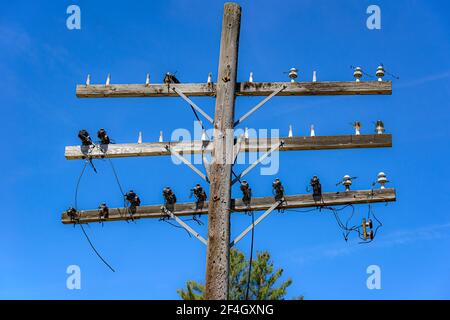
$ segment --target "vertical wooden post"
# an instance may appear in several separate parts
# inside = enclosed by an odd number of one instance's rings
[[[228,292],[229,262],[231,187],[231,174],[233,154],[233,149],[235,94],[241,13],[241,7],[235,3],[225,3],[222,27],[220,53],[217,84],[214,126],[214,161],[211,166],[210,177],[210,200],[208,220],[208,238],[205,298],[209,300],[227,300]]]

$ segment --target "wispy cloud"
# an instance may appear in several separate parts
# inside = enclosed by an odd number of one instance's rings
[[[444,223],[446,224],[433,225],[408,231],[399,231],[388,234],[382,239],[377,243],[375,243],[375,246],[382,247],[391,247],[397,245],[402,245],[414,242],[421,241],[425,241],[441,239],[449,237],[448,229],[450,229],[450,223]]]
[[[401,83],[395,87],[399,88],[407,88],[411,87],[418,86],[431,82],[441,80],[450,77],[450,70],[448,70],[442,73],[431,75],[416,79],[408,82],[402,83]]]
[[[20,29],[20,28],[2,25],[0,25],[0,46],[8,48],[8,52],[14,51],[14,53],[23,52],[27,53],[31,47],[32,41],[29,35],[25,31]]]
[[[14,25],[0,25],[0,52],[7,57],[11,58],[15,61],[22,61],[29,64],[35,70],[39,70],[46,73],[50,70],[62,70],[74,72],[78,72],[78,68],[73,61],[73,57],[66,47],[59,44],[49,42],[45,39],[37,39],[31,34],[20,26]],[[5,62],[0,60],[0,63]]]
[[[356,243],[344,243],[343,241],[334,243],[324,244],[308,248],[307,250],[302,250],[301,254],[289,254],[295,262],[300,264],[325,259],[332,259],[338,257],[347,256],[365,248],[368,245],[373,248],[388,248],[398,246],[403,246],[417,242],[431,241],[435,240],[446,239],[450,237],[450,223],[444,223],[446,224],[433,225],[406,231],[397,231],[377,237],[375,241],[369,244],[363,245]]]

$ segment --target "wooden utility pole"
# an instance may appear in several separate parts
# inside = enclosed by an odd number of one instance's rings
[[[292,81],[278,82],[236,82],[241,14],[241,7],[234,3],[225,3],[223,16],[218,74],[216,83],[209,77],[208,83],[149,83],[149,75],[145,84],[95,84],[76,85],[76,95],[80,98],[173,97],[180,97],[207,120],[213,124],[214,132],[212,141],[193,141],[67,146],[64,154],[68,160],[149,156],[175,156],[188,166],[210,185],[209,200],[199,209],[196,203],[177,203],[171,211],[160,205],[145,205],[134,208],[131,213],[128,208],[110,208],[107,215],[98,210],[76,210],[75,217],[72,210],[62,214],[62,224],[122,221],[129,219],[158,218],[173,219],[187,231],[207,246],[206,269],[206,287],[205,298],[224,300],[228,297],[229,255],[230,247],[235,245],[253,228],[277,208],[282,209],[320,207],[396,201],[395,189],[384,189],[384,185],[378,190],[354,190],[342,192],[323,192],[320,204],[312,194],[294,195],[285,195],[285,202],[269,197],[251,199],[249,206],[239,199],[231,199],[231,187],[273,151],[291,151],[358,148],[377,148],[392,147],[392,135],[384,133],[384,128],[376,134],[360,134],[329,136],[291,136],[279,139],[278,144],[273,144],[273,140],[264,138],[250,139],[239,137],[235,143],[234,128],[275,96],[378,95],[391,95],[393,84],[389,81],[359,81],[323,82],[297,82],[291,77]],[[230,241],[230,213],[249,211],[265,211],[246,229],[232,241]],[[264,152],[266,153],[237,176],[232,179],[232,169],[238,152]],[[236,96],[262,96],[267,97],[235,122],[234,115]],[[179,217],[208,213],[208,237],[204,238]],[[188,97],[211,97],[216,99],[214,120]],[[180,154],[211,154],[212,162],[208,163],[204,160],[207,173],[203,173]]]
[[[213,157],[214,161],[211,166],[210,185],[210,196],[212,200],[209,207],[208,230],[208,241],[206,265],[206,285],[205,298],[213,300],[227,299],[228,287],[229,260],[231,190],[231,175],[234,138],[234,129],[235,89],[236,83],[241,12],[241,7],[234,3],[225,3],[223,16],[217,86],[214,125],[214,148]]]

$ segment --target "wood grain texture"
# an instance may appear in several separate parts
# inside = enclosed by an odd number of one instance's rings
[[[340,82],[254,82],[245,82],[237,83],[235,89],[236,96],[268,96],[282,86],[287,86],[284,90],[277,94],[277,96],[299,96],[354,95],[388,95],[392,94],[392,81],[365,81],[361,82],[349,81],[342,81]],[[102,85],[77,85],[76,90],[77,97],[82,98],[99,98],[142,97],[179,97],[171,88],[176,88],[180,90],[187,96],[194,96],[212,97],[216,96],[217,87],[216,84],[198,83],[184,83],[179,84],[152,84],[147,86],[144,84],[112,84],[108,86]]]
[[[201,84],[193,83],[191,84],[173,84],[169,85],[165,84],[152,84],[147,86],[144,84],[111,84],[110,86],[100,85],[77,85],[76,90],[76,96],[80,98],[111,98],[118,97],[116,98],[125,97],[180,97],[172,88],[176,88],[183,92],[187,96],[215,96],[216,92],[215,85]]]
[[[395,189],[391,188],[386,189],[364,190],[358,190],[347,192],[333,192],[323,193],[323,200],[326,206],[336,206],[350,204],[360,204],[386,202],[391,202],[396,201],[396,194]],[[125,208],[110,208],[109,219],[101,220],[97,210],[83,210],[79,211],[80,217],[79,223],[123,221],[131,219]],[[299,208],[309,208],[317,206],[311,194],[296,195],[286,196],[287,203],[280,207],[280,209]],[[195,202],[187,203],[176,203],[174,214],[178,216],[191,216],[195,214],[208,215],[209,202],[205,202],[204,209],[195,211]],[[134,219],[151,218],[158,218],[162,217],[161,205],[139,206],[133,216]],[[257,211],[267,210],[275,201],[273,197],[252,198],[251,209]],[[231,201],[231,212],[243,212],[249,209],[239,199]],[[68,224],[75,223],[64,213],[62,215],[62,224]]]
[[[241,17],[241,7],[235,3],[225,3],[224,8],[221,37],[214,122],[214,146],[212,154],[215,161],[210,165],[210,196],[211,200],[208,210],[208,240],[206,262],[205,300],[226,300],[228,296],[229,277],[230,223],[231,197],[231,176],[233,151],[235,98],[239,41]]]
[[[132,144],[113,144],[99,148],[95,148],[82,146],[67,146],[65,149],[65,157],[69,160],[77,160],[85,158],[88,156],[94,158],[117,158],[147,156],[155,156],[170,155],[170,152],[164,147],[169,144],[172,149],[182,154],[202,154],[203,141],[183,141],[181,142],[172,142]],[[328,136],[318,136],[312,137],[308,136],[286,137],[280,138],[285,144],[279,151],[325,150],[330,149],[372,148],[377,148],[392,147],[392,134],[374,134],[372,135],[350,135]],[[267,139],[255,139],[241,140],[239,148],[240,152],[266,152],[276,143],[276,139]],[[207,142],[203,151],[206,153],[211,152],[213,147],[211,142]]]

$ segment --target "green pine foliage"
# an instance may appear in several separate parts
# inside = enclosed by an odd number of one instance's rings
[[[280,280],[284,270],[280,268],[275,270],[273,261],[270,258],[269,251],[257,252],[257,257],[252,262],[252,266],[248,300],[283,300],[287,293],[287,289],[292,283],[292,279],[288,278],[285,282]],[[249,263],[244,254],[236,249],[230,250],[230,267],[229,300],[245,300],[247,288],[249,269]],[[183,300],[203,300],[205,286],[194,281],[188,281],[185,289],[178,289],[177,292]],[[293,299],[303,299],[302,295]]]

